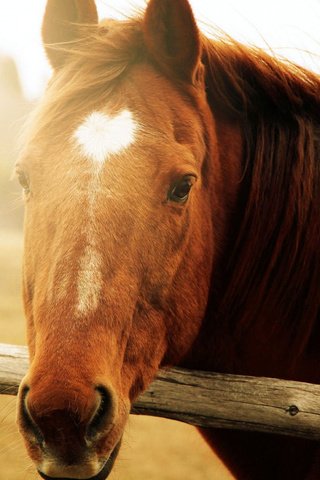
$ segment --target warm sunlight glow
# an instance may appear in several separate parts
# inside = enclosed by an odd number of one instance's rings
[[[215,25],[239,40],[267,48],[272,48],[277,54],[288,58],[313,70],[320,71],[320,2],[316,0],[271,0],[260,2],[253,0],[226,0],[222,2],[203,0],[190,0],[197,18],[204,31],[208,31],[207,25]],[[50,73],[41,44],[40,28],[46,0],[35,0],[29,1],[11,0],[4,2],[0,2],[0,53],[13,55],[17,63],[23,82],[24,89],[29,98],[33,98],[39,95]],[[100,16],[120,17],[122,13],[127,15],[134,11],[134,7],[145,6],[145,0],[97,0]]]

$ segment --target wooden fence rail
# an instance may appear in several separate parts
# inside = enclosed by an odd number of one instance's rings
[[[132,413],[159,416],[178,420],[198,426],[258,431],[320,440],[320,385],[266,378],[211,373],[174,368],[169,370],[161,370],[149,388],[139,398],[133,406]],[[18,386],[28,367],[28,356],[26,347],[0,344],[0,394],[17,395]]]

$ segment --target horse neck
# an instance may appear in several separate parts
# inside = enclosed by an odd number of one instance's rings
[[[216,128],[219,150],[220,176],[215,188],[212,212],[214,217],[216,203],[224,213],[221,229],[216,240],[218,252],[213,270],[212,281],[207,312],[201,332],[190,354],[182,364],[188,367],[256,375],[313,380],[320,374],[317,358],[319,354],[315,350],[315,339],[320,339],[318,320],[320,289],[319,281],[320,269],[315,246],[319,233],[319,204],[307,198],[310,185],[320,184],[320,173],[312,172],[314,158],[312,152],[319,152],[319,139],[312,137],[314,125],[304,124],[299,132],[294,129],[285,137],[283,132],[290,130],[290,125],[277,125],[280,139],[282,135],[292,150],[286,159],[280,156],[284,145],[277,145],[274,160],[279,164],[271,166],[268,172],[261,172],[262,163],[267,161],[268,151],[259,159],[254,151],[260,138],[256,137],[250,146],[249,141],[245,136],[247,126],[236,122],[216,118]],[[304,134],[305,128],[311,128],[308,134],[311,144],[308,158],[299,159],[304,166],[305,172],[300,172],[300,181],[309,182],[300,199],[298,191],[291,196],[291,183],[296,172],[292,166],[297,160],[296,152],[300,144],[290,145],[292,138]],[[279,167],[285,179],[287,197],[282,199],[278,195],[282,193],[275,176]],[[270,195],[256,195],[264,187],[266,174],[270,175],[269,183]],[[215,176],[217,169],[211,157],[209,176]],[[291,209],[299,209],[301,225],[288,205],[292,201]],[[309,204],[305,214],[301,201]],[[308,171],[308,179],[302,175]]]

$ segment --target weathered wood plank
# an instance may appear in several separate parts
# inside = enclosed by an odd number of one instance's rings
[[[25,374],[28,368],[28,352],[26,347],[13,345],[3,344],[0,343],[0,394],[15,395],[17,394],[18,388],[22,378]]]
[[[147,391],[142,394],[133,406],[132,413],[159,416],[178,420],[204,427],[227,428],[275,433],[320,440],[320,385],[266,378],[216,374],[207,372],[191,371],[175,368],[168,370],[161,370],[156,378]],[[0,394],[16,395],[19,384],[28,367],[27,348],[9,345],[0,344]]]
[[[315,439],[320,439],[320,386],[304,383],[265,378],[249,377],[172,369],[167,371],[161,371],[147,391],[138,399],[133,408],[134,412],[176,419],[195,425],[205,427],[228,428],[266,432]]]

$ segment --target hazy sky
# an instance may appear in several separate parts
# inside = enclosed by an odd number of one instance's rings
[[[276,52],[297,62],[302,63],[315,70],[320,71],[320,0],[190,0],[197,18],[209,24],[214,24],[236,38],[246,42],[262,46],[270,45]],[[31,98],[39,95],[50,73],[42,48],[40,34],[41,22],[46,0],[0,0],[0,53],[11,54],[16,59],[26,94]],[[133,8],[129,5],[145,5],[145,0],[96,0],[101,17],[109,16],[116,17],[121,12],[128,13]],[[305,51],[314,52],[313,57]]]

